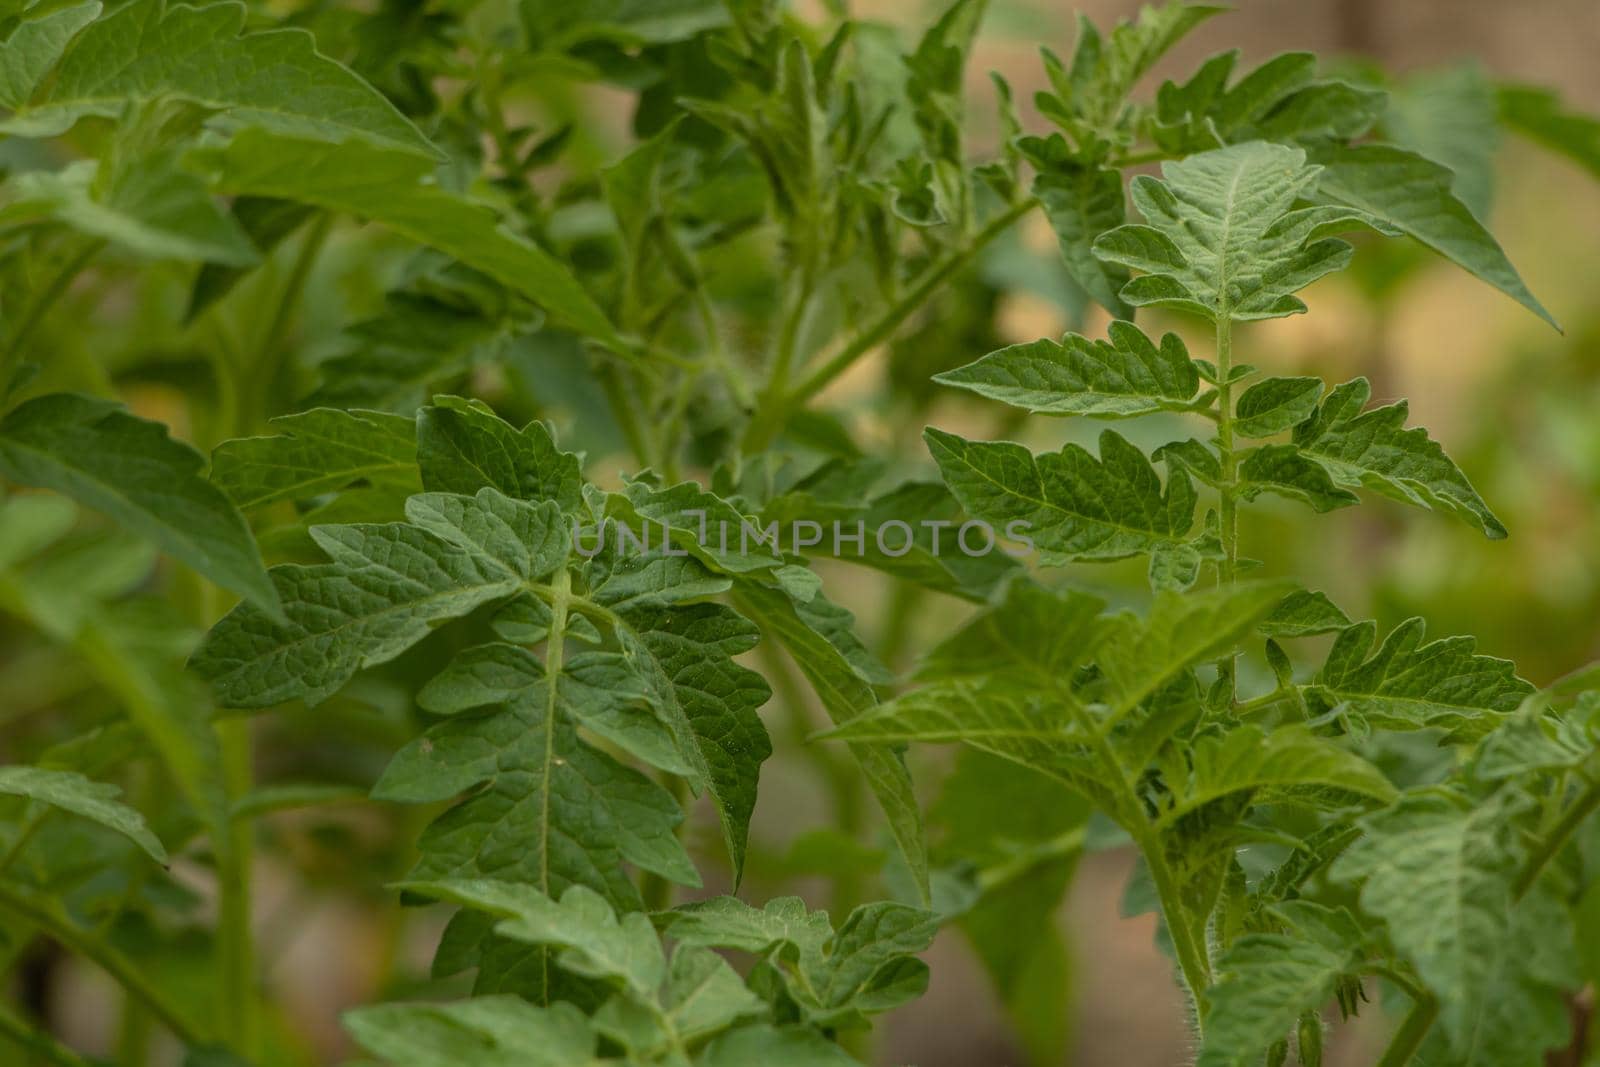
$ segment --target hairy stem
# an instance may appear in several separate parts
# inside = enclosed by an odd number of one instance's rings
[[[40,900],[0,883],[0,907],[35,926],[64,947],[96,963],[131,995],[144,1004],[152,1014],[185,1043],[191,1045],[204,1043],[206,1035],[168,1000],[165,994],[148,979],[143,969],[112,946],[74,923],[53,902]]]
[[[1546,867],[1558,854],[1584,821],[1600,807],[1600,780],[1591,783],[1563,814],[1558,822],[1540,842],[1519,874],[1514,887],[1514,897],[1519,900],[1531,890]]]
[[[1201,1034],[1207,1007],[1207,991],[1211,982],[1210,962],[1203,939],[1196,937],[1180,894],[1176,879],[1162,851],[1160,839],[1153,834],[1135,838],[1149,870],[1174,947],[1182,976],[1193,1002],[1195,1032]]]
[[[1014,204],[983,227],[967,245],[950,253],[928,267],[906,293],[827,361],[802,379],[774,408],[771,417],[752,420],[745,441],[746,451],[756,451],[769,445],[781,430],[790,413],[829,384],[865,354],[883,342],[947,280],[975,259],[983,249],[1031,209],[1036,201],[1028,198]]]

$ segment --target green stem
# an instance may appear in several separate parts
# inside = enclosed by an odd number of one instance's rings
[[[43,1030],[33,1026],[4,1006],[0,1004],[0,1034],[29,1055],[27,1059],[19,1062],[32,1062],[34,1058],[41,1058],[46,1062],[64,1067],[90,1067],[90,1062],[63,1044]]]
[[[216,843],[219,894],[217,974],[223,1032],[234,1045],[248,1054],[255,1046],[257,1032],[255,976],[255,947],[252,928],[251,884],[253,852],[253,821],[244,815],[229,820]],[[250,719],[230,716],[216,722],[225,789],[230,807],[250,792],[253,777]]]
[[[1600,805],[1600,780],[1590,784],[1542,840],[1521,871],[1514,887],[1514,897],[1519,900],[1533,888],[1544,869],[1557,855],[1581,825]]]
[[[241,368],[245,397],[256,399],[263,409],[269,408],[271,398],[276,395],[278,380],[285,363],[283,348],[290,322],[301,300],[311,271],[332,227],[333,216],[325,212],[315,220],[303,241],[284,284],[258,349],[254,367]],[[249,432],[255,426],[238,426],[239,432]],[[259,414],[263,417],[271,411],[263,410]]]
[[[74,255],[70,257],[49,284],[32,301],[25,316],[0,357],[0,401],[9,398],[14,372],[27,344],[49,311],[53,307],[92,258],[104,245],[105,241],[95,240],[87,243]]]
[[[1411,1062],[1426,1036],[1438,1014],[1439,1006],[1437,999],[1431,994],[1412,983],[1400,982],[1402,986],[1413,999],[1413,1007],[1394,1034],[1376,1067],[1404,1067]]]
[[[973,261],[982,250],[1034,206],[1035,201],[1029,198],[1014,204],[983,227],[967,245],[929,266],[906,293],[836,354],[801,380],[772,410],[771,417],[752,420],[745,439],[745,451],[757,451],[771,443],[786,423],[789,413],[824,388],[865,354],[883,342],[949,278]]]
[[[146,1067],[149,1061],[149,1051],[152,1023],[150,1014],[143,1004],[131,997],[124,997],[117,1039],[117,1067]]]
[[[622,378],[620,368],[610,364],[599,367],[599,378],[613,416],[638,464],[642,467],[650,466],[650,448],[631,395]]]
[[[1120,169],[1132,166],[1161,161],[1171,158],[1171,153],[1158,147],[1137,152],[1126,154],[1106,164],[1109,169]]]
[[[143,969],[109,944],[73,923],[53,902],[40,901],[0,882],[0,907],[36,926],[64,947],[96,963],[130,994],[144,1004],[152,1014],[185,1043],[191,1045],[204,1043],[206,1035],[171,1003],[163,992],[148,980]]]
[[[1152,879],[1175,951],[1182,976],[1193,1001],[1195,1032],[1201,1035],[1207,1007],[1206,991],[1211,983],[1210,963],[1204,943],[1198,939],[1189,923],[1175,877],[1162,851],[1159,836],[1149,834],[1136,838]]]
[[[1231,320],[1225,310],[1219,310],[1216,326],[1216,362],[1218,373],[1218,397],[1217,440],[1222,474],[1220,486],[1220,536],[1224,557],[1218,568],[1219,585],[1231,586],[1236,582],[1238,553],[1237,486],[1238,459],[1234,449],[1232,381]],[[1231,693],[1235,683],[1235,659],[1231,654],[1218,662],[1219,673],[1228,679]]]

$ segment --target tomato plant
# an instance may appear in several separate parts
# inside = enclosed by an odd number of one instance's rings
[[[985,4],[958,0],[914,38],[833,5],[811,22],[768,0],[263,6],[69,0],[6,7],[1,31],[0,263],[0,609],[8,620],[0,959],[18,974],[0,1037],[28,1061],[84,1064],[41,992],[69,954],[115,982],[104,1056],[115,1063],[300,1064],[339,1054],[294,1023],[295,991],[269,978],[297,905],[270,914],[281,883],[376,914],[368,1003],[341,1005],[348,1042],[385,1064],[825,1065],[872,1060],[872,1024],[928,987],[925,951],[945,926],[970,941],[1033,1063],[1060,1061],[1070,1004],[1064,948],[1049,924],[1086,849],[1135,851],[1129,909],[1156,914],[1204,1067],[1319,1062],[1333,1012],[1392,1018],[1378,1064],[1540,1064],[1551,1049],[1585,1050],[1581,996],[1595,981],[1597,854],[1584,830],[1600,800],[1600,681],[1590,669],[1538,689],[1466,636],[1430,637],[1421,618],[1380,631],[1283,572],[1252,520],[1283,502],[1321,514],[1379,498],[1504,539],[1508,530],[1459,464],[1366,380],[1283,375],[1250,323],[1304,313],[1307,286],[1399,242],[1441,257],[1556,326],[1485,225],[1496,124],[1599,172],[1596,124],[1549,93],[1467,72],[1417,86],[1292,52],[1247,69],[1228,51],[1143,93],[1157,61],[1219,8],[1168,2],[1104,30],[1083,19],[1067,59],[1047,48],[1029,124],[998,74],[993,116],[970,115],[968,65]],[[781,849],[753,828],[775,747],[809,784],[775,802],[816,823]],[[1006,345],[1000,304],[1018,289],[1049,299],[1075,331]],[[1086,564],[1132,560],[1139,586],[1109,597]],[[1041,453],[1009,440],[1045,426],[1068,442]],[[864,403],[849,392],[875,360],[888,384]],[[1054,235],[1044,251],[1018,238],[1035,218]],[[1126,422],[1087,440],[1083,420]]]

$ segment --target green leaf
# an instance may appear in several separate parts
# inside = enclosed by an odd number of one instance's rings
[[[23,17],[0,45],[0,107],[15,111],[23,107],[44,75],[56,64],[72,38],[99,15],[102,8],[98,0],[67,6],[40,4],[22,13]]]
[[[839,620],[819,614],[780,591],[745,580],[738,585],[739,603],[755,618],[765,632],[783,644],[810,683],[834,724],[843,725],[871,712],[878,702],[871,683],[838,645],[833,630]],[[850,750],[887,819],[891,833],[925,901],[929,896],[927,859],[920,811],[909,773],[900,754],[881,747],[853,744]]]
[[[1394,799],[1397,791],[1375,766],[1329,739],[1313,735],[1306,726],[1295,724],[1275,728],[1270,733],[1255,725],[1237,727],[1220,737],[1204,737],[1194,745],[1190,758],[1192,766],[1188,778],[1166,780],[1171,796],[1161,811],[1157,826],[1175,831],[1182,820],[1196,815],[1209,805],[1242,794],[1266,794],[1276,800],[1326,789],[1382,802]]]
[[[926,982],[926,968],[911,957],[929,947],[939,925],[935,913],[897,903],[878,902],[856,907],[834,933],[825,913],[809,913],[798,897],[777,898],[758,910],[728,896],[690,904],[658,916],[667,935],[683,944],[729,949],[760,955],[779,963],[786,987],[808,1021],[822,1027],[860,1025],[864,1016],[881,1012],[922,992],[919,987],[902,996],[907,977],[913,976],[912,986]]]
[[[1184,541],[1192,527],[1196,495],[1186,474],[1170,467],[1165,491],[1148,459],[1124,438],[1109,429],[1100,436],[1100,459],[1071,442],[1060,451],[1035,457],[1020,445],[1001,442],[972,442],[930,427],[923,434],[946,482],[967,513],[1003,532],[1014,524],[1041,549],[1058,558],[1108,560],[1151,551],[1160,546]]]
[[[398,752],[372,791],[376,799],[409,803],[432,803],[466,794],[464,799],[429,825],[416,843],[421,858],[408,877],[422,882],[465,877],[499,879],[533,886],[554,898],[575,884],[593,890],[618,908],[637,909],[641,902],[623,861],[682,884],[697,885],[700,880],[674,832],[683,815],[666,789],[579,739],[576,727],[586,718],[572,702],[577,695],[565,674],[552,685],[538,659],[518,646],[495,644],[466,649],[417,696],[422,708],[451,718],[432,727]]]
[[[1234,431],[1244,437],[1265,438],[1289,430],[1309,417],[1316,409],[1323,392],[1323,384],[1320,378],[1306,377],[1283,378],[1271,377],[1251,385],[1236,399]]]
[[[1052,685],[1069,680],[1074,670],[1093,656],[1099,643],[1109,632],[1098,619],[1106,604],[1102,599],[1071,589],[1052,589],[1020,576],[1006,585],[997,601],[927,653],[916,672],[919,681],[992,676],[1010,679],[1027,678],[1037,683]]]
[[[1582,695],[1574,707],[1563,712],[1552,711],[1541,696],[1528,697],[1515,712],[1482,740],[1474,770],[1477,776],[1492,781],[1546,772],[1575,770],[1588,761],[1600,746],[1600,693],[1591,692]]]
[[[1502,122],[1542,145],[1565,156],[1594,175],[1600,176],[1600,119],[1568,109],[1555,92],[1541,87],[1505,84],[1498,89],[1499,116]]]
[[[1126,713],[1188,668],[1227,653],[1282,601],[1287,589],[1282,581],[1245,582],[1185,596],[1166,591],[1158,594],[1145,623],[1124,627],[1098,650],[1097,660],[1108,681],[1112,695],[1111,714],[1114,719]]]
[[[452,879],[401,883],[406,890],[486,912],[498,918],[496,932],[513,940],[561,948],[560,965],[576,973],[617,985],[648,1002],[653,1000],[666,975],[667,963],[658,936],[648,916],[635,910],[618,918],[603,897],[579,885],[567,888],[558,902],[533,886],[488,879]]]
[[[1424,644],[1424,621],[1416,617],[1396,626],[1375,652],[1376,624],[1366,621],[1341,631],[1322,666],[1305,690],[1312,713],[1344,714],[1377,728],[1406,730],[1435,726],[1459,728],[1487,719],[1484,730],[1502,714],[1513,711],[1535,689],[1514,674],[1514,665],[1509,661],[1476,654],[1476,640],[1466,636],[1446,638]]]
[[[1313,157],[1324,169],[1313,192],[1317,200],[1356,209],[1411,237],[1513,298],[1559,330],[1559,325],[1531,293],[1495,239],[1452,190],[1454,175],[1448,168],[1402,148],[1376,144],[1330,146],[1318,150]]]
[[[1159,6],[1145,5],[1135,19],[1120,20],[1105,39],[1087,18],[1080,15],[1078,35],[1070,68],[1046,49],[1044,64],[1055,94],[1039,93],[1038,104],[1043,114],[1073,134],[1083,152],[1100,148],[1100,142],[1124,144],[1131,140],[1126,98],[1133,86],[1168,50],[1197,25],[1225,8],[1216,6],[1171,2]]]
[[[1573,1041],[1569,991],[1582,987],[1583,978],[1574,947],[1586,944],[1574,925],[1566,896],[1542,885],[1534,888],[1509,914],[1509,932],[1494,945],[1478,945],[1475,949],[1489,959],[1489,986],[1480,1000],[1481,1010],[1473,1016],[1465,1033],[1451,1031],[1447,1026],[1436,1026],[1418,1054],[1418,1062],[1466,1067],[1541,1067]]]
[[[317,53],[311,35],[301,29],[284,29],[241,35],[247,12],[243,3],[168,6],[165,0],[134,0],[91,25],[67,49],[46,91],[0,124],[0,130],[23,136],[56,136],[87,115],[116,118],[126,102],[175,97],[220,112],[239,124],[330,140],[356,138],[430,157],[439,153],[385,97],[343,66]]]
[[[1354,945],[1331,943],[1283,933],[1250,933],[1232,943],[1217,962],[1217,981],[1207,992],[1208,1006],[1197,1067],[1251,1067],[1260,1062],[1272,1045],[1282,1040],[1304,1012],[1316,1012],[1333,997],[1338,981],[1355,969],[1359,961]]]
[[[345,1013],[341,1021],[360,1047],[394,1067],[457,1067],[468,1063],[485,1067],[569,1067],[594,1061],[597,1038],[583,1014],[568,1002],[541,1008],[515,996],[478,996],[467,1000],[441,1004],[383,1004],[361,1007]]]
[[[1025,137],[1020,145],[1038,169],[1031,189],[1054,230],[1068,275],[1093,299],[1119,320],[1131,317],[1131,311],[1118,295],[1128,279],[1127,271],[1096,258],[1092,249],[1096,236],[1126,221],[1126,208],[1120,171],[1073,161],[1059,135],[1045,141]]]
[[[271,253],[310,217],[316,214],[315,209],[297,203],[267,198],[238,197],[231,203],[229,216],[245,234],[254,248],[263,255]],[[184,317],[185,323],[193,322],[206,310],[232,291],[249,273],[249,268],[206,263],[196,275]]]
[[[1293,444],[1272,444],[1245,450],[1239,463],[1237,474],[1241,498],[1251,500],[1265,492],[1300,500],[1318,512],[1326,512],[1360,503],[1359,497],[1348,489],[1341,487],[1335,475],[1324,465],[1310,458]]]
[[[1276,638],[1302,637],[1338,631],[1351,625],[1351,620],[1324,593],[1300,590],[1284,598],[1268,617],[1258,624],[1257,631],[1264,636]]]
[[[1315,81],[1315,57],[1307,53],[1287,53],[1274,57],[1227,86],[1239,56],[1236,50],[1210,57],[1184,85],[1167,81],[1157,93],[1157,125],[1152,133],[1158,144],[1179,155],[1219,147],[1219,142],[1243,142],[1257,139],[1289,143],[1309,143],[1327,139],[1353,139],[1367,132],[1384,112],[1387,93],[1338,81]]]
[[[331,144],[253,128],[241,131],[226,147],[195,149],[188,161],[210,177],[216,190],[232,196],[254,196],[291,200],[368,219],[414,241],[446,253],[542,307],[553,319],[619,352],[626,349],[607,317],[563,263],[531,241],[504,228],[489,207],[431,183],[432,161],[413,154],[355,142]]]
[[[1332,865],[1334,879],[1359,882],[1362,909],[1385,922],[1390,940],[1440,1002],[1439,1024],[1458,1063],[1524,1065],[1541,1063],[1543,1050],[1567,1040],[1560,995],[1548,979],[1549,951],[1570,961],[1570,926],[1558,904],[1556,920],[1547,919],[1544,894],[1535,892],[1516,905],[1512,886],[1523,861],[1517,822],[1530,803],[1524,795],[1507,791],[1481,802],[1438,792],[1408,795],[1392,808],[1363,820],[1366,833]],[[1554,926],[1555,941],[1535,931]]]
[[[509,596],[565,559],[565,547],[552,551],[570,533],[555,504],[526,505],[486,487],[474,498],[425,493],[407,503],[411,524],[316,526],[310,534],[331,560],[327,564],[274,566],[270,575],[284,606],[285,621],[275,622],[253,605],[241,605],[215,625],[193,657],[192,666],[211,682],[223,706],[258,709],[298,698],[315,705],[335,692],[358,670],[393,659],[427,635],[435,625]]]
[[[25,797],[80,816],[122,834],[137,845],[156,862],[166,866],[168,860],[165,848],[148,826],[140,813],[118,799],[122,791],[113,785],[95,782],[77,772],[13,765],[0,768],[0,794]]]
[[[1163,410],[1192,410],[1200,379],[1184,345],[1176,333],[1163,335],[1159,349],[1132,323],[1114,320],[1108,328],[1108,341],[1095,341],[1069,332],[1060,343],[1047,339],[1011,346],[989,354],[972,364],[936,375],[933,379],[1039,414],[1073,414],[1117,418],[1148,414]]]
[[[222,443],[212,454],[211,480],[242,510],[285,500],[303,500],[362,481],[393,485],[403,491],[422,489],[417,473],[416,419],[378,412],[317,408],[271,419],[276,435],[236,439]]]
[[[1465,63],[1435,71],[1427,71],[1405,79],[1390,95],[1382,126],[1388,139],[1452,170],[1451,191],[1481,220],[1488,219],[1493,196],[1495,156],[1500,146],[1495,91],[1477,64]]]
[[[91,160],[75,161],[59,171],[27,171],[12,178],[1,193],[8,202],[0,212],[0,226],[57,221],[89,237],[107,241],[123,250],[149,259],[196,260],[238,267],[256,264],[261,258],[249,238],[229,214],[219,208],[200,178],[177,168],[169,154],[151,153],[114,173],[109,182],[99,181],[100,165]]]
[[[754,1063],[765,1067],[859,1067],[859,1061],[850,1056],[837,1044],[828,1040],[812,1029],[803,1027],[759,1025],[741,1028],[720,1036],[707,1047],[696,1060],[696,1067],[748,1067]]]
[[[432,492],[474,493],[486,485],[516,499],[554,501],[564,513],[576,511],[581,501],[581,472],[577,456],[559,450],[547,427],[536,420],[519,431],[499,418],[482,402],[452,397],[436,397],[433,404],[420,410],[416,422],[416,452],[424,486]]]
[[[765,680],[733,659],[754,647],[761,635],[757,627],[734,611],[720,604],[694,604],[670,610],[656,597],[635,597],[626,585],[591,590],[596,602],[615,613],[613,626],[623,651],[636,665],[655,704],[679,742],[694,788],[709,792],[718,812],[737,884],[743,870],[750,818],[756,799],[760,765],[772,753],[771,744],[757,710],[772,694]]]
[[[1371,386],[1363,377],[1334,388],[1313,415],[1294,429],[1291,446],[1301,455],[1317,462],[1342,489],[1365,488],[1401,502],[1453,514],[1479,527],[1490,540],[1504,538],[1507,532],[1461,471],[1423,428],[1404,428],[1409,409],[1405,400],[1363,412],[1371,394]]]
[[[260,555],[244,521],[225,496],[200,476],[205,459],[191,447],[168,437],[166,426],[128,414],[116,403],[74,394],[52,394],[27,401],[0,420],[0,474],[19,484],[57,490],[113,518],[211,580],[246,597],[253,609],[268,617],[279,612],[279,598],[262,565]]]
[[[1076,969],[1054,920],[1064,900],[1082,848],[1089,807],[1057,781],[975,748],[959,751],[955,765],[930,813],[931,821],[943,827],[938,853],[952,862],[977,864],[981,897],[958,917],[959,925],[988,974],[1030,1062],[1061,1062],[1076,1024],[1057,1009],[1070,1001],[1077,982]]]
[[[1018,742],[1065,743],[1083,739],[1074,732],[1074,722],[1059,709],[1046,706],[1032,693],[1007,682],[976,679],[949,679],[899,695],[870,712],[844,722],[825,732],[823,737],[878,744],[906,742],[970,742],[990,750],[1004,750],[1012,759],[1028,750]]]
[[[1364,226],[1391,233],[1392,228],[1362,211],[1329,207],[1294,209],[1294,203],[1310,196],[1321,174],[1298,148],[1256,141],[1207,152],[1162,166],[1163,181],[1143,174],[1132,181],[1132,199],[1148,223],[1124,225],[1097,238],[1093,249],[1098,257],[1143,273],[1125,286],[1120,297],[1131,305],[1170,307],[1195,312],[1214,321],[1273,318],[1305,311],[1305,304],[1291,294],[1349,262],[1351,245],[1327,234]]]

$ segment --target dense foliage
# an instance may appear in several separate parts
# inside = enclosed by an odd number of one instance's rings
[[[377,839],[299,842],[296,877],[394,914],[383,979],[393,998],[344,1015],[351,1040],[381,1063],[823,1067],[869,1058],[871,1023],[927,988],[923,952],[945,924],[965,932],[1035,1063],[1061,1058],[1069,969],[1050,921],[1085,849],[1136,849],[1128,910],[1157,912],[1204,1067],[1319,1062],[1331,1013],[1382,1011],[1395,1020],[1381,1064],[1537,1066],[1549,1050],[1583,1045],[1579,994],[1599,979],[1600,844],[1578,834],[1600,801],[1600,679],[1581,671],[1540,690],[1466,636],[1431,637],[1419,617],[1386,632],[1246,555],[1252,520],[1276,497],[1324,513],[1381,497],[1503,539],[1508,530],[1444,447],[1367,381],[1277,375],[1242,324],[1306,312],[1305,287],[1401,241],[1432,251],[1555,325],[1485,226],[1496,122],[1600,172],[1600,126],[1541,91],[1459,72],[1418,85],[1294,52],[1245,70],[1231,51],[1144,95],[1143,76],[1215,8],[1170,2],[1103,31],[1084,20],[1069,58],[1046,49],[1034,134],[997,75],[993,119],[967,115],[968,61],[985,5],[959,0],[917,38],[836,11],[811,24],[764,0],[578,4],[383,1],[373,9],[61,0],[0,10],[0,238],[0,592],[13,688],[37,701],[8,720],[0,778],[0,960],[22,971],[50,944],[94,962],[125,994],[114,1062],[146,1064],[175,1036],[193,1065],[313,1061],[264,980],[259,868],[283,812],[369,806]],[[752,837],[770,729],[813,770],[831,821],[781,856]],[[1089,329],[1006,346],[997,324],[1003,294],[1030,287]],[[82,1064],[25,995],[0,1010],[0,1038],[43,1063]],[[887,432],[871,439],[828,398],[883,352]],[[1142,422],[1038,454],[1016,442],[1030,415]],[[1112,600],[1086,591],[1084,564],[1137,559],[1149,594]],[[403,922],[450,907],[427,978],[400,961]],[[886,590],[871,642],[839,601],[862,573]],[[963,429],[994,419],[996,434],[915,433],[936,405],[965,397]],[[923,743],[960,743],[947,772],[913,782]],[[1042,256],[1016,234],[1038,212],[1058,241]],[[945,636],[914,648],[930,605]]]

